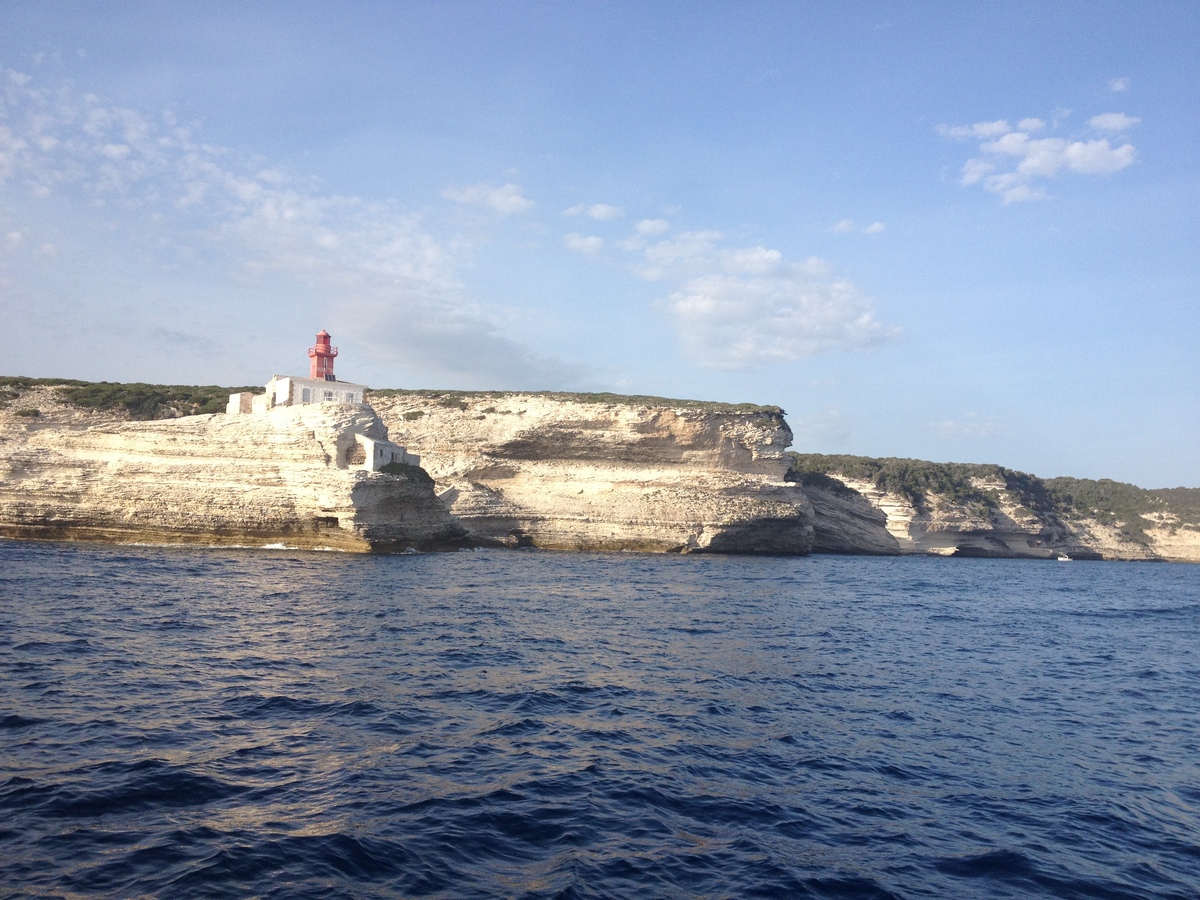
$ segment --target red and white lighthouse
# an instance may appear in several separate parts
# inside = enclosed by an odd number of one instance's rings
[[[331,337],[328,332],[322,330],[316,336],[316,345],[309,348],[308,353],[311,361],[310,368],[310,378],[328,381],[336,381],[334,373],[334,359],[338,354],[338,348],[331,346]]]

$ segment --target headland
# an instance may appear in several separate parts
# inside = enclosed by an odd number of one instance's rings
[[[358,402],[268,403],[264,389],[107,384],[0,377],[0,537],[314,548],[375,552],[488,546],[596,551],[905,554],[1039,558],[1200,561],[1200,489],[1152,491],[1105,480],[1045,479],[996,466],[788,453],[793,436],[779,408],[600,394],[371,390]],[[236,394],[249,395],[248,411],[229,412]],[[286,388],[303,390],[300,378]]]

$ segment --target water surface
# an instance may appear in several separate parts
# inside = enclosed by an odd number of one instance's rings
[[[0,543],[0,881],[14,896],[327,897],[1200,897],[1200,566],[906,558],[747,558],[492,552],[385,557]]]

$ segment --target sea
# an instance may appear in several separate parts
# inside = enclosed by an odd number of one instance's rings
[[[790,558],[491,551],[396,556],[3,542],[0,554],[0,897],[872,898],[1200,898],[1200,565],[828,556]]]

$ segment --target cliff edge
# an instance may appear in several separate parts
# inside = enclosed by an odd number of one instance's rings
[[[792,453],[790,479],[802,485],[816,509],[815,550],[829,552],[922,554],[990,557],[1200,561],[1200,489],[1148,490],[1112,481],[1065,478],[1046,479],[994,465],[935,463],[919,460]]]
[[[478,542],[574,550],[807,554],[812,548],[812,512],[804,493],[785,479],[790,460],[784,453],[793,438],[779,409],[608,395],[409,391],[372,391],[369,398],[395,439],[421,455],[423,467],[435,478],[442,501]]]
[[[436,498],[431,481],[415,466],[395,466],[394,473],[370,472],[355,464],[356,435],[385,440],[386,428],[369,407],[329,405],[277,410],[257,416],[195,415],[156,421],[115,421],[129,412],[91,410],[64,403],[56,388],[33,386],[0,411],[0,537],[221,545],[283,545],[287,547],[359,551],[443,548],[462,545],[465,533]]]

